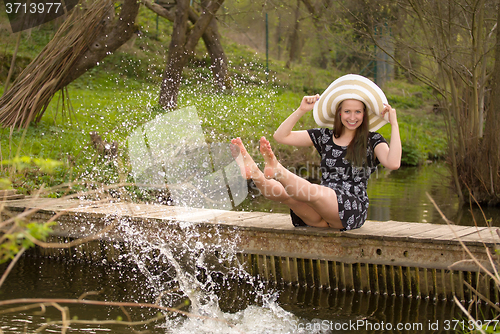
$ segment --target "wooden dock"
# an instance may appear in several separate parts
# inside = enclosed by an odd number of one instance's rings
[[[53,237],[67,239],[85,237],[102,229],[113,221],[118,224],[125,218],[129,224],[142,225],[146,234],[158,236],[163,231],[188,224],[198,229],[200,242],[213,243],[211,236],[215,230],[223,238],[237,238],[238,259],[246,264],[247,271],[273,284],[298,284],[330,289],[342,289],[425,298],[446,299],[454,295],[465,301],[472,299],[472,294],[464,280],[494,302],[499,303],[498,289],[488,275],[484,274],[475,262],[470,261],[472,255],[490,271],[492,266],[487,254],[487,249],[497,262],[495,249],[500,238],[496,227],[474,227],[389,221],[383,222],[367,221],[361,229],[343,232],[325,228],[293,227],[288,214],[211,210],[119,202],[115,203],[39,198],[5,201],[4,218],[7,213],[19,215],[29,209],[37,209],[29,214],[32,220],[47,220],[59,213]],[[113,229],[97,240],[78,247],[79,256],[93,260],[104,257],[111,260],[116,257],[117,247],[105,247],[106,243],[123,243],[122,232]],[[61,250],[60,255],[68,250]]]

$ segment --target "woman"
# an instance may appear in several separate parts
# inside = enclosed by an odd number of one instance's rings
[[[260,149],[266,165],[262,173],[246,150],[239,138],[233,139],[232,144],[237,146],[241,154],[236,158],[246,178],[252,178],[258,188],[266,198],[286,204],[291,210],[292,222],[295,226],[305,226],[328,227],[344,230],[348,230],[361,227],[367,218],[368,200],[366,189],[368,178],[379,162],[388,169],[398,169],[401,161],[401,144],[396,112],[389,104],[380,102],[386,100],[385,96],[377,86],[366,78],[355,75],[347,75],[336,80],[322,95],[308,96],[304,97],[298,109],[294,112],[278,127],[273,138],[280,143],[296,146],[315,146],[321,156],[321,164],[322,176],[321,185],[313,184],[289,171],[278,162],[267,139],[262,137],[260,141]],[[320,124],[330,123],[334,129],[324,128],[296,131],[292,130],[300,118],[314,109],[314,118]],[[390,146],[380,134],[368,130],[382,126],[387,120],[392,126]],[[320,111],[328,110],[325,114]]]

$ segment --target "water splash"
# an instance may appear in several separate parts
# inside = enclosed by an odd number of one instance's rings
[[[195,107],[187,107],[176,111],[160,115],[151,121],[139,127],[129,135],[128,140],[129,153],[133,176],[137,184],[144,188],[168,188],[172,203],[176,206],[229,210],[241,203],[246,197],[248,190],[246,182],[241,176],[239,168],[231,155],[229,144],[216,143],[208,144],[201,126],[201,122]]]
[[[124,219],[120,224],[120,233],[125,237],[125,244],[128,251],[124,256],[128,261],[132,261],[146,278],[144,289],[149,295],[144,297],[151,302],[159,302],[161,306],[172,307],[184,305],[188,299],[190,307],[186,310],[194,316],[186,317],[170,314],[160,327],[171,333],[301,333],[298,329],[299,319],[279,306],[277,302],[277,293],[265,291],[265,284],[246,272],[237,255],[239,238],[236,230],[225,231],[219,227],[193,223],[179,223],[175,222],[165,223],[138,224]],[[221,294],[238,294],[238,298],[245,298],[241,303],[247,306],[235,312],[223,311],[219,303]],[[231,291],[229,281],[236,281],[251,285],[251,295],[241,296],[235,291]]]

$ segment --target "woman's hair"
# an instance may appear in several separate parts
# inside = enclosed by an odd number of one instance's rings
[[[369,122],[367,109],[365,104],[362,101],[363,105],[363,121],[361,125],[357,128],[353,139],[348,146],[347,150],[346,159],[351,162],[352,165],[356,167],[362,167],[366,163],[367,151],[367,146],[369,130]],[[342,107],[343,101],[338,104],[335,114],[335,118],[333,132],[335,138],[339,138],[342,133],[344,126],[341,121],[341,114],[340,112]]]

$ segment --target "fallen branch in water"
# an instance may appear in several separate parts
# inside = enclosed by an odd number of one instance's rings
[[[210,320],[220,322],[234,328],[234,325],[224,320],[194,314],[171,307],[167,307],[156,304],[147,303],[127,302],[99,301],[95,300],[75,299],[51,298],[20,298],[0,301],[0,307],[15,304],[31,304],[23,307],[19,307],[2,310],[0,311],[0,315],[8,313],[16,312],[37,307],[44,309],[48,306],[52,306],[62,310],[63,310],[58,304],[77,304],[101,306],[135,307],[156,309],[169,312],[174,313],[188,317],[203,320]],[[65,327],[72,323],[90,323],[80,320],[70,320],[67,315],[63,316],[63,320],[49,323],[52,324],[63,324]],[[105,322],[100,322],[98,323],[115,324],[136,325],[143,324],[143,322],[125,322],[113,320],[105,320]],[[146,321],[156,321],[158,317],[156,317]],[[63,311],[63,313],[67,313],[67,309]]]

